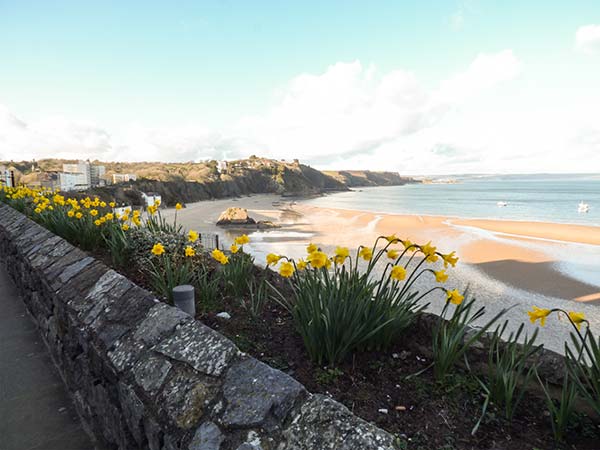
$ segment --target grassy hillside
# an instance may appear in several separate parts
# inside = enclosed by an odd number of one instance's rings
[[[106,177],[110,179],[113,173],[132,173],[138,175],[136,181],[92,189],[91,192],[106,199],[115,199],[120,202],[141,204],[141,192],[155,192],[161,195],[165,204],[170,206],[181,201],[186,202],[246,195],[260,193],[272,193],[290,196],[318,195],[325,192],[347,190],[352,187],[390,185],[399,185],[411,181],[392,172],[350,171],[339,171],[323,172],[297,162],[279,161],[251,156],[250,158],[228,162],[225,170],[219,171],[217,161],[174,163],[148,162],[107,162],[93,161],[92,164],[104,165],[106,169]],[[34,182],[48,172],[61,172],[63,163],[76,162],[71,160],[47,159],[34,162],[27,161],[3,163],[18,170],[17,179],[25,183]]]

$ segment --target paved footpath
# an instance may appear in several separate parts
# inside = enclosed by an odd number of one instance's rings
[[[0,260],[0,450],[91,450],[95,448],[82,426],[60,377],[35,326]]]

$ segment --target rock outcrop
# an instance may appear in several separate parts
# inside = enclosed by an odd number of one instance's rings
[[[233,225],[253,225],[257,223],[253,218],[249,217],[247,209],[243,208],[235,207],[230,207],[220,214],[219,218],[216,224],[220,226]]]

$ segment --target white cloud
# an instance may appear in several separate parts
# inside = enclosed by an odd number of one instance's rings
[[[181,161],[246,157],[252,153],[277,158],[299,158],[304,162],[323,168],[366,168],[411,173],[584,171],[595,164],[600,166],[600,128],[594,119],[600,116],[600,98],[570,99],[568,108],[539,106],[512,82],[521,72],[521,63],[510,49],[496,53],[478,55],[466,68],[431,87],[422,83],[414,73],[403,69],[383,72],[373,65],[365,66],[360,61],[335,63],[319,74],[300,74],[281,88],[276,99],[268,110],[241,119],[229,129],[215,130],[198,123],[183,123],[173,127],[151,128],[136,123],[123,125],[119,130],[111,131],[91,122],[54,117],[29,122],[0,107],[0,160],[54,157],[141,161],[146,160]]]
[[[575,48],[579,51],[588,54],[593,54],[595,53],[600,54],[600,25],[589,24],[591,25],[582,26],[577,29],[575,37]]]

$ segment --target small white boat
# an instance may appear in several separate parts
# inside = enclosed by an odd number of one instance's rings
[[[589,206],[588,204],[581,201],[578,206],[578,212],[581,213],[587,213],[589,210]]]
[[[508,204],[508,202],[504,201],[498,201],[497,204],[498,207],[506,207]]]

